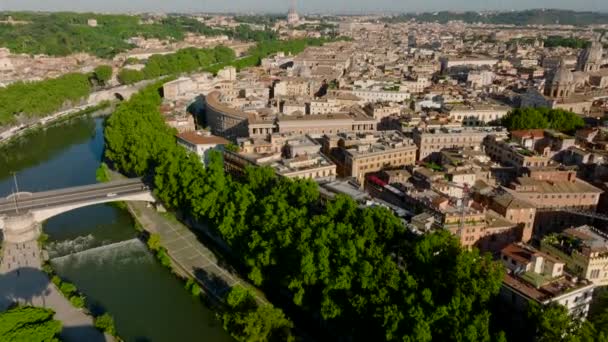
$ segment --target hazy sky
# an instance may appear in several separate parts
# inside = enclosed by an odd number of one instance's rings
[[[298,9],[302,12],[332,12],[347,13],[397,11],[405,12],[447,10],[516,10],[530,8],[558,8],[580,10],[608,11],[608,0],[468,0],[298,0]],[[0,10],[102,11],[122,12],[126,11],[171,12],[199,11],[218,12],[285,12],[289,6],[290,0],[0,0]]]

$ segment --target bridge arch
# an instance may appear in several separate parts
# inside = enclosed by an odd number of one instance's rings
[[[74,204],[37,209],[31,211],[35,220],[38,222],[43,222],[53,217],[79,208],[106,203],[128,201],[140,201],[153,203],[157,202],[149,191],[137,194],[124,196],[108,197],[107,198],[81,202]]]
[[[41,223],[53,217],[79,208],[105,203],[127,201],[139,201],[152,203],[156,202],[150,191],[142,191],[142,192],[120,196],[114,196],[82,201],[75,203],[37,208],[36,209],[20,211],[18,215],[0,215],[0,231],[5,241],[15,243],[22,243],[35,240],[39,237],[42,231]]]

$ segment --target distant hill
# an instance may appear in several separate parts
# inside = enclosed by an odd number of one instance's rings
[[[550,9],[546,10],[538,9],[531,10],[508,12],[490,12],[486,13],[474,12],[453,12],[447,11],[416,14],[406,14],[385,18],[385,22],[402,22],[414,19],[421,22],[432,22],[445,23],[452,20],[459,20],[468,23],[478,23],[516,25],[520,26],[529,25],[550,25],[557,24],[581,26],[597,24],[608,24],[608,13],[590,12],[581,12],[566,10],[560,10]]]

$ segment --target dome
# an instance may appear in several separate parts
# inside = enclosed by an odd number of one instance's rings
[[[586,54],[586,60],[589,62],[601,63],[603,59],[603,49],[601,44],[596,41],[595,41],[585,50]]]
[[[554,84],[572,84],[574,81],[574,77],[572,73],[569,69],[565,67],[563,63],[562,64],[554,73],[551,79],[551,83]]]

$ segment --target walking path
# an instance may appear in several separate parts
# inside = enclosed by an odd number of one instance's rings
[[[162,246],[166,248],[171,258],[191,277],[195,279],[210,293],[222,302],[229,289],[238,284],[251,289],[259,302],[269,303],[264,297],[263,293],[244,280],[234,271],[223,265],[221,257],[217,255],[203,244],[189,228],[176,220],[160,214],[146,203],[138,202],[127,202],[131,212],[145,229],[152,233],[159,234]]]
[[[36,240],[17,244],[4,243],[2,251],[3,255],[0,265],[0,312],[6,310],[11,304],[16,303],[38,307],[45,307],[55,310],[54,318],[62,322],[63,329],[60,337],[65,341],[72,341],[76,342],[85,341],[114,341],[112,337],[101,333],[93,326],[93,319],[82,311],[74,307],[58,290],[41,268],[41,251]]]

